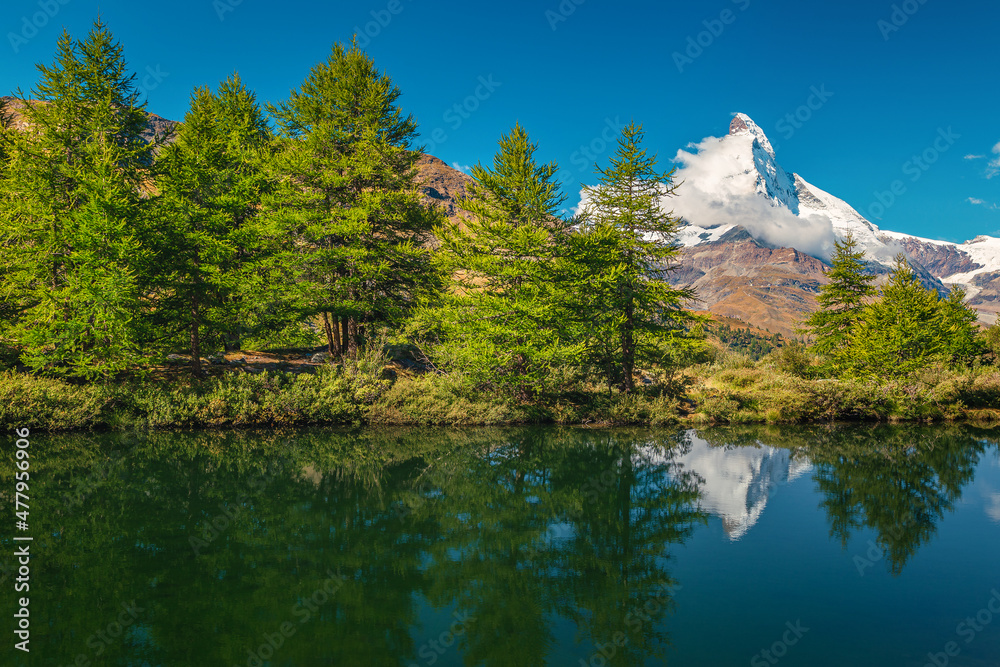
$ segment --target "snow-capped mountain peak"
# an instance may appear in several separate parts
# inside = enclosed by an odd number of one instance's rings
[[[731,121],[729,135],[738,135],[747,134],[755,138],[763,150],[773,157],[775,154],[774,150],[763,130],[747,115],[742,113],[737,113]]]
[[[697,152],[680,151],[674,160],[682,165],[676,177],[685,184],[672,202],[674,209],[692,228],[683,231],[679,238],[685,246],[714,241],[724,231],[740,225],[757,239],[772,245],[790,247],[827,260],[834,238],[852,234],[871,260],[888,266],[896,254],[905,249],[913,261],[912,245],[916,242],[924,253],[948,246],[971,261],[960,269],[955,261],[943,262],[937,277],[947,282],[966,284],[978,273],[1000,271],[1000,240],[984,235],[962,244],[922,239],[899,233],[881,230],[846,202],[808,182],[799,175],[785,170],[777,161],[773,148],[763,129],[746,114],[737,112],[731,121],[728,134],[722,138],[709,137],[692,146]],[[763,208],[754,202],[761,199],[771,206]]]
[[[836,239],[852,234],[876,271],[888,272],[897,253],[904,252],[925,284],[944,293],[949,285],[963,285],[983,320],[991,323],[1000,311],[1000,274],[1000,239],[982,235],[963,244],[921,238],[880,229],[846,202],[806,181],[799,175],[785,170],[777,161],[774,150],[763,129],[747,115],[739,112],[731,120],[728,134],[721,137],[709,137],[678,152],[674,160],[679,166],[676,181],[683,184],[666,205],[687,224],[678,233],[678,242],[690,247],[712,244],[731,237],[732,230],[741,228],[760,244],[773,248],[791,248],[828,262]]]
[[[763,130],[747,114],[737,113],[731,122],[729,135],[726,140],[735,160],[740,166],[743,173],[752,178],[753,187],[756,192],[770,200],[772,205],[786,208],[797,215],[799,205],[792,176],[778,165],[773,147]]]

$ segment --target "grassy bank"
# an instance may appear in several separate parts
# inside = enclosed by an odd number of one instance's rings
[[[390,425],[492,425],[537,423],[666,424],[678,421],[677,400],[653,395],[629,396],[579,393],[524,402],[471,389],[457,377],[426,374],[387,379],[382,375],[359,373],[332,365],[310,375],[268,371],[259,375],[231,374],[198,382],[180,381],[147,383],[129,382],[113,385],[80,385],[8,372],[0,375],[0,422],[5,428],[28,427],[39,430],[123,430],[139,428],[193,428],[367,424]]]
[[[324,366],[314,373],[270,371],[260,373],[230,372],[197,382],[180,376],[105,384],[76,384],[9,371],[0,374],[0,424],[44,430],[103,430],[364,424],[381,425],[493,425],[539,423],[620,425],[798,423],[839,421],[924,422],[949,421],[1000,422],[1000,371],[989,366],[962,372],[934,369],[904,380],[850,381],[802,377],[801,369],[788,369],[774,356],[755,362],[739,355],[723,355],[713,363],[686,369],[681,393],[666,391],[654,383],[629,396],[594,386],[577,386],[558,394],[520,400],[469,385],[461,376],[406,372],[377,358]]]
[[[1000,372],[992,367],[968,370],[960,373],[943,369],[930,369],[905,379],[870,379],[866,380],[810,379],[783,371],[766,363],[732,363],[727,367],[703,369],[688,394],[698,408],[686,418],[695,424],[800,423],[840,421],[898,422],[909,421],[930,422],[951,421],[1000,422]]]

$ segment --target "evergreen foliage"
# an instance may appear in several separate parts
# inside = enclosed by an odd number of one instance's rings
[[[473,169],[469,195],[458,204],[472,215],[461,224],[452,223],[442,226],[437,232],[442,244],[439,259],[442,271],[452,278],[451,286],[439,305],[423,314],[424,327],[440,341],[433,351],[445,366],[463,371],[477,384],[489,384],[518,395],[527,397],[551,387],[557,368],[571,362],[572,351],[561,331],[561,319],[555,305],[557,286],[552,271],[558,239],[567,232],[557,213],[565,198],[559,192],[556,164],[538,164],[534,156],[537,147],[519,124],[502,137],[491,168],[478,163]]]
[[[167,148],[158,162],[159,191],[156,280],[158,291],[155,322],[157,332],[176,330],[184,332],[194,374],[202,374],[200,358],[205,351],[237,347],[246,323],[249,286],[257,287],[264,238],[257,217],[262,195],[268,186],[263,167],[271,138],[261,109],[237,75],[224,81],[216,94],[205,88],[196,89],[176,142]]]
[[[821,287],[817,300],[821,308],[807,319],[804,329],[814,337],[813,347],[818,353],[834,357],[845,345],[866,304],[876,295],[872,283],[876,277],[868,272],[864,263],[864,252],[857,249],[857,241],[850,232],[843,240],[836,240],[831,269],[827,274],[831,282]]]
[[[745,328],[734,328],[727,324],[711,326],[711,331],[728,350],[745,353],[753,360],[759,360],[774,350],[783,346],[785,342],[781,334],[772,334],[768,336],[755,333]]]
[[[938,318],[935,323],[941,342],[942,352],[946,362],[952,365],[969,365],[987,352],[987,341],[977,325],[978,317],[975,311],[966,304],[967,293],[963,288],[956,286],[950,292],[947,297],[939,302]]]
[[[565,306],[584,349],[586,362],[610,384],[629,394],[635,390],[636,364],[662,365],[669,359],[668,349],[692,344],[686,329],[696,318],[681,307],[695,296],[691,289],[672,287],[666,276],[675,269],[681,252],[674,239],[680,222],[662,207],[662,199],[675,194],[677,186],[672,180],[673,171],[659,172],[656,157],[642,148],[643,130],[633,122],[622,131],[617,151],[606,168],[597,167],[598,186],[584,186],[584,203],[576,232],[566,237],[560,280]]]
[[[937,294],[924,288],[904,256],[900,254],[897,258],[888,283],[883,287],[881,299],[867,306],[853,329],[848,335],[848,343],[835,358],[835,365],[850,375],[872,375],[882,377],[907,375],[925,366],[941,353],[941,341],[934,327],[939,315]]]
[[[436,285],[427,242],[438,215],[421,204],[415,180],[419,150],[412,150],[417,131],[413,116],[404,116],[396,103],[401,93],[388,76],[378,71],[372,61],[354,42],[349,48],[337,43],[326,61],[315,66],[300,88],[284,103],[268,107],[280,130],[280,151],[273,166],[281,187],[267,205],[273,232],[285,247],[283,270],[298,283],[301,314],[322,316],[330,354],[355,355],[362,340],[362,325],[398,324],[416,300]]]
[[[837,376],[864,378],[898,378],[910,376],[936,362],[954,367],[972,364],[984,354],[986,348],[977,326],[977,315],[965,302],[965,291],[957,287],[944,299],[939,298],[937,291],[925,289],[903,254],[897,256],[887,284],[878,295],[871,284],[875,277],[864,272],[864,253],[856,250],[857,241],[849,235],[842,241],[837,241],[830,274],[831,282],[822,288],[818,299],[822,309],[808,317],[804,328],[814,336],[812,349],[827,359],[829,372]]]
[[[65,31],[58,41],[54,64],[39,66],[40,80],[30,96],[18,92],[27,131],[3,133],[7,164],[0,186],[0,237],[5,245],[0,262],[0,300],[15,312],[4,324],[3,337],[21,350],[21,360],[35,371],[90,378],[108,377],[138,364],[140,352],[139,306],[144,292],[139,278],[151,257],[142,240],[148,200],[142,197],[147,188],[154,146],[142,138],[147,120],[133,74],[128,71],[122,48],[99,19],[85,40],[73,40]]]
[[[964,290],[955,290],[945,299],[940,299],[935,291],[925,289],[904,256],[900,254],[897,258],[888,282],[882,290],[881,298],[866,306],[854,328],[849,334],[847,343],[834,358],[834,367],[847,376],[891,378],[911,375],[936,361],[954,366],[969,363],[983,352],[976,325],[977,316],[964,302]]]

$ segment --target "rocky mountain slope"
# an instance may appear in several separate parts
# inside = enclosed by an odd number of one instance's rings
[[[951,285],[961,285],[968,291],[970,303],[978,310],[984,323],[995,322],[1000,311],[1000,239],[983,236],[961,244],[926,239],[879,229],[846,202],[806,181],[802,176],[785,170],[777,161],[773,147],[762,129],[746,114],[736,114],[725,137],[708,137],[695,146],[696,152],[679,151],[674,161],[681,165],[676,180],[685,182],[678,196],[664,202],[664,208],[671,209],[684,220],[677,240],[683,247],[683,261],[670,277],[673,283],[694,286],[700,298],[692,307],[743,321],[775,333],[795,335],[802,320],[817,308],[815,297],[827,279],[823,270],[836,240],[851,232],[868,255],[872,270],[884,275],[897,252],[905,252],[925,284],[945,294]],[[425,202],[438,205],[450,219],[459,221],[468,214],[456,204],[467,193],[471,177],[426,154],[418,161],[418,180]],[[167,136],[179,124],[150,113],[146,139]],[[20,99],[5,97],[6,108],[14,127],[23,127]]]
[[[926,239],[880,229],[847,203],[779,166],[770,142],[761,128],[745,114],[737,114],[730,123],[729,134],[721,138],[707,138],[695,146],[697,152],[679,151],[676,160],[681,166],[677,179],[685,181],[679,196],[663,203],[685,221],[679,239],[684,248],[682,267],[674,273],[674,282],[695,285],[702,297],[699,306],[783,333],[792,333],[803,317],[816,308],[815,293],[826,280],[819,259],[828,260],[834,240],[851,232],[867,255],[872,270],[884,275],[897,252],[904,252],[926,285],[945,294],[952,285],[963,285],[984,323],[994,322],[1000,309],[1000,239],[983,236],[961,244]]]
[[[695,308],[743,321],[772,332],[792,336],[796,335],[797,324],[816,308],[815,298],[821,285],[827,282],[822,261],[792,248],[773,248],[760,244],[744,229],[734,227],[717,240],[685,249],[682,261],[670,278],[673,284],[694,286],[698,296]]]
[[[417,163],[418,175],[418,181],[425,202],[439,206],[448,218],[454,220],[461,219],[466,213],[456,203],[468,194],[468,184],[472,181],[471,177],[451,167],[436,157],[429,155],[423,155]]]
[[[154,113],[148,113],[148,125],[146,131],[141,135],[148,142],[157,137],[166,139],[180,123],[166,119]],[[21,130],[25,129],[26,122],[21,111],[24,107],[24,102],[18,98],[10,96],[0,97],[0,106],[9,117],[11,127]],[[39,103],[32,100],[32,104]]]

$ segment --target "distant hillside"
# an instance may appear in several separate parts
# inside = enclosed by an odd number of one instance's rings
[[[423,155],[417,163],[419,173],[418,180],[426,202],[440,206],[451,220],[459,220],[468,215],[466,211],[458,207],[456,202],[468,194],[468,184],[472,181],[471,177],[449,166],[439,158],[429,155]]]
[[[817,308],[815,298],[821,285],[826,282],[821,257],[829,257],[834,239],[852,234],[868,257],[870,267],[883,282],[895,255],[903,251],[925,286],[945,295],[953,284],[964,287],[982,322],[991,324],[1000,312],[1000,239],[984,236],[960,244],[921,238],[880,229],[847,203],[804,180],[800,175],[786,171],[777,161],[773,147],[762,129],[744,113],[732,118],[727,136],[703,140],[696,153],[680,152],[677,159],[683,166],[677,176],[685,181],[676,198],[666,202],[685,221],[679,237],[684,250],[681,270],[674,275],[675,282],[695,285],[704,307],[716,313],[735,316],[774,331],[791,334],[801,320]]]
[[[685,217],[679,240],[683,248],[681,264],[670,276],[672,284],[693,286],[699,297],[693,308],[732,318],[774,333],[795,337],[802,321],[817,309],[816,296],[827,281],[816,235],[826,228],[828,249],[834,238],[852,232],[868,253],[872,269],[884,280],[893,254],[904,251],[926,286],[945,294],[951,285],[964,286],[983,323],[993,323],[1000,312],[1000,239],[983,236],[963,244],[935,241],[880,230],[846,203],[778,166],[772,147],[761,129],[748,117],[740,113],[732,121],[729,134],[717,143],[730,172],[707,180],[686,182],[680,191],[687,194],[667,204],[683,203],[682,197],[700,197],[701,216]],[[425,202],[439,206],[449,219],[459,222],[469,214],[456,203],[467,194],[471,178],[432,155],[423,155],[418,162],[418,180]],[[180,124],[151,113],[145,139],[166,136]],[[4,96],[14,127],[23,128],[22,101]],[[811,250],[797,249],[805,237]],[[678,212],[691,211],[690,198]],[[712,211],[724,211],[714,220]],[[741,206],[731,206],[735,196]]]
[[[147,142],[151,141],[156,137],[166,137],[180,124],[176,121],[168,120],[156,114],[147,113],[149,123],[147,129],[142,136]],[[22,131],[27,125],[23,115],[24,102],[17,98],[9,96],[0,97],[0,106],[4,106],[10,118],[11,126]],[[39,104],[39,101],[31,101],[30,104]]]

